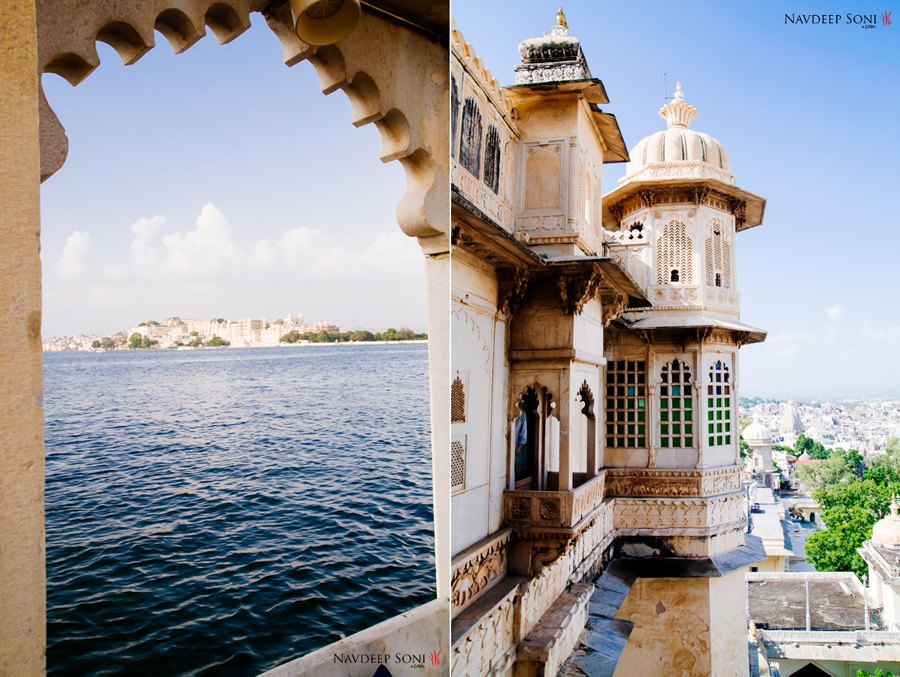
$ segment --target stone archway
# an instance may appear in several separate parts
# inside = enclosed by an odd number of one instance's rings
[[[95,42],[107,42],[127,65],[135,62],[152,47],[158,30],[177,52],[185,51],[210,29],[221,43],[232,41],[248,28],[250,12],[261,12],[282,45],[287,66],[306,60],[315,68],[323,94],[342,90],[350,99],[353,125],[375,124],[382,138],[381,160],[400,162],[406,171],[407,188],[397,207],[397,221],[404,233],[418,239],[426,259],[436,545],[437,598],[449,598],[449,359],[447,303],[449,296],[449,225],[448,54],[445,42],[437,42],[399,22],[366,10],[354,32],[334,45],[311,48],[293,33],[287,0],[107,0],[101,3],[78,0],[9,0],[0,19],[0,98],[0,241],[0,372],[4,377],[0,392],[0,674],[41,674],[44,670],[45,622],[43,500],[43,434],[41,332],[40,183],[62,167],[69,147],[65,132],[43,95],[40,78],[44,72],[56,73],[76,86],[100,65]]]

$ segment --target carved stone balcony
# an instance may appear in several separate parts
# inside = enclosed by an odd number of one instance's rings
[[[503,511],[506,522],[514,527],[519,526],[549,528],[572,529],[586,516],[602,503],[605,484],[605,471],[571,491],[556,491],[508,490],[503,493]]]
[[[454,615],[461,611],[506,575],[508,567],[508,552],[511,529],[502,529],[458,554],[452,561],[451,601]]]

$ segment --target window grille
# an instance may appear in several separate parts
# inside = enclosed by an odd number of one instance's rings
[[[693,398],[690,369],[686,362],[675,359],[663,366],[660,378],[659,394],[660,398],[660,448],[681,448],[694,446]]]
[[[465,399],[464,384],[458,376],[451,384],[451,422],[456,423],[461,422],[465,422],[466,418],[465,411]]]
[[[461,123],[461,136],[459,154],[459,163],[475,176],[478,177],[481,163],[482,123],[481,114],[474,99],[467,98],[464,104]]]
[[[732,289],[731,268],[731,247],[725,232],[724,225],[717,220],[712,223],[705,239],[705,262],[706,282],[707,286],[715,286]]]
[[[616,360],[608,362],[606,374],[606,446],[612,448],[646,448],[647,444],[647,408],[646,363],[642,360]]]
[[[664,225],[656,243],[656,256],[657,284],[661,285],[673,282],[679,282],[689,284],[693,283],[692,239],[687,232],[687,225],[678,221],[674,220]]]
[[[484,170],[483,180],[485,185],[497,194],[499,190],[500,156],[500,139],[498,131],[494,125],[489,124],[486,136]]]
[[[724,361],[718,360],[709,368],[709,382],[707,386],[707,423],[708,445],[711,447],[731,444],[731,398],[730,369]]]
[[[451,490],[456,491],[465,488],[465,464],[466,458],[465,437],[462,440],[456,439],[451,442]]]

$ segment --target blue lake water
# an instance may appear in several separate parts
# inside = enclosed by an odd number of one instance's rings
[[[426,345],[402,345],[45,354],[48,667],[49,674],[253,675],[434,598],[430,440]]]

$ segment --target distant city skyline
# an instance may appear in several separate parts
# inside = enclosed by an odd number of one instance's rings
[[[43,335],[108,334],[143,319],[173,315],[208,317],[275,317],[291,309],[346,327],[384,328],[403,325],[419,331],[425,328],[424,259],[415,240],[401,233],[394,212],[405,190],[405,176],[400,164],[380,162],[380,138],[373,125],[353,129],[349,102],[342,92],[323,97],[314,71],[308,63],[286,68],[280,45],[259,14],[253,14],[253,26],[235,42],[221,47],[210,35],[183,54],[174,56],[163,39],[135,65],[124,68],[113,50],[98,42],[101,66],[76,89],[51,74],[43,78],[46,94],[69,136],[69,156],[63,168],[42,186],[42,246],[44,289]]]
[[[864,29],[857,25],[796,25],[785,22],[785,12],[882,14],[883,7],[853,8],[839,2],[759,3],[686,2],[669,4],[638,0],[624,4],[572,0],[563,4],[571,35],[580,39],[593,76],[603,81],[611,101],[600,108],[615,115],[630,150],[644,137],[666,127],[657,112],[681,80],[685,99],[700,112],[691,127],[717,138],[728,152],[738,186],[768,199],[763,224],[736,237],[737,287],[741,294],[741,321],[768,331],[766,343],[742,348],[738,381],[741,394],[796,398],[870,396],[900,396],[900,304],[896,274],[896,253],[900,248],[900,215],[888,202],[895,193],[900,142],[896,129],[896,112],[900,107],[900,24]],[[558,6],[539,0],[521,0],[511,12],[508,4],[455,0],[452,10],[456,27],[501,85],[512,84],[520,41],[550,32]],[[624,164],[605,166],[602,193],[610,192],[624,172]]]

